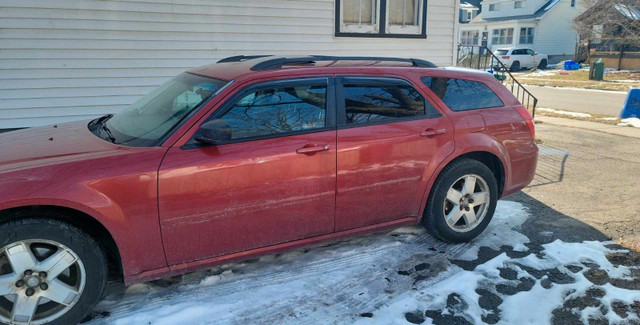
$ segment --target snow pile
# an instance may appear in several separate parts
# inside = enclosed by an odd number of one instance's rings
[[[537,113],[538,112],[542,112],[551,113],[570,116],[572,117],[576,117],[587,118],[592,117],[592,115],[587,113],[583,113],[567,111],[563,110],[558,110],[550,108],[538,107],[540,108],[536,108]]]
[[[557,71],[551,70],[552,71],[546,70],[536,69],[529,74],[531,75],[540,76],[552,76],[557,75]],[[525,75],[525,77],[528,77],[529,75]]]
[[[631,118],[622,119],[617,125],[622,126],[629,126],[636,127],[640,128],[640,118],[633,117]]]
[[[462,317],[474,324],[490,322],[491,317],[499,317],[500,324],[551,324],[552,316],[564,307],[577,309],[579,300],[595,300],[583,303],[600,306],[598,308],[582,307],[581,316],[585,323],[594,318],[606,319],[610,323],[620,323],[623,319],[613,310],[618,304],[631,305],[640,300],[640,291],[620,288],[607,283],[596,287],[586,274],[594,270],[605,270],[610,278],[627,279],[630,273],[630,268],[626,266],[614,266],[606,259],[606,254],[627,252],[605,248],[605,243],[597,242],[567,243],[557,240],[549,244],[543,245],[542,258],[532,254],[522,258],[509,258],[506,252],[478,266],[473,270],[454,273],[442,280],[426,284],[419,288],[419,294],[409,293],[375,313],[374,320],[384,324],[399,323],[403,312],[417,310],[422,311],[426,310],[426,314]],[[500,302],[486,310],[479,292]],[[638,321],[637,315],[630,315],[625,321]],[[513,277],[502,277],[506,270],[513,272]],[[451,304],[452,296],[461,302],[457,306]],[[529,283],[527,288],[519,288],[525,283]]]

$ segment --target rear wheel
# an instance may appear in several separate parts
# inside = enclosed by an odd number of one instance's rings
[[[24,219],[0,224],[0,233],[8,235],[0,238],[0,323],[11,324],[75,324],[82,320],[93,308],[103,292],[107,277],[107,265],[105,255],[95,240],[80,229],[59,221],[47,219]]]
[[[541,60],[538,66],[538,69],[545,69],[547,66],[547,61],[548,60],[545,59]]]
[[[513,72],[519,71],[520,69],[520,65],[519,61],[515,61],[511,64],[510,68],[510,71]]]
[[[455,243],[469,241],[478,236],[487,226],[493,216],[497,201],[497,185],[495,177],[490,169],[485,165],[475,160],[463,158],[453,162],[444,169],[436,181],[430,195],[422,222],[429,232],[436,237],[442,240]]]

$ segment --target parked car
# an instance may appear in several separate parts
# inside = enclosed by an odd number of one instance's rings
[[[548,55],[538,53],[528,48],[501,48],[496,51],[495,54],[508,70],[513,71],[518,71],[524,68],[532,68],[536,67],[539,69],[544,69],[547,67],[548,59]],[[498,68],[497,64],[494,68]]]
[[[109,275],[131,284],[354,235],[420,223],[432,234],[447,242],[465,242],[477,237],[490,223],[498,199],[524,188],[533,178],[537,156],[532,117],[518,100],[489,74],[440,68],[424,60],[394,58],[237,56],[180,74],[120,113],[94,119],[0,133],[0,322],[15,324],[73,324],[83,319],[100,299]]]

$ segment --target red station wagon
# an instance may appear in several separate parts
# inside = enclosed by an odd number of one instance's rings
[[[101,298],[108,275],[121,275],[126,284],[172,276],[202,268],[296,248],[328,240],[407,225],[422,223],[431,234],[447,242],[469,241],[479,235],[490,223],[498,199],[524,188],[533,178],[537,157],[532,118],[523,105],[490,74],[437,67],[426,60],[393,58],[309,56],[300,57],[236,56],[180,74],[118,114],[82,121],[1,133],[0,137],[0,324],[73,324],[84,318]]]

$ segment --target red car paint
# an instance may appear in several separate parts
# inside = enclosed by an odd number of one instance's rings
[[[113,238],[120,253],[125,282],[131,283],[173,275],[199,268],[281,251],[322,241],[419,222],[435,178],[449,162],[466,153],[487,152],[497,156],[504,168],[503,196],[520,190],[532,180],[537,160],[537,150],[529,124],[515,108],[522,106],[513,95],[490,75],[438,68],[420,68],[396,66],[309,66],[252,72],[248,63],[227,63],[192,69],[192,73],[234,81],[175,131],[160,147],[129,147],[112,144],[93,135],[87,128],[87,121],[15,131],[0,135],[0,219],[8,209],[32,206],[56,206],[76,210],[100,222]],[[333,77],[350,76],[398,77],[407,80],[442,113],[441,117],[333,130],[217,146],[184,148],[205,119],[236,92],[253,83],[273,80],[315,76]],[[419,79],[424,76],[458,78],[483,82],[501,98],[505,107],[456,112],[451,110]],[[295,152],[310,145],[329,149],[303,154]]]

